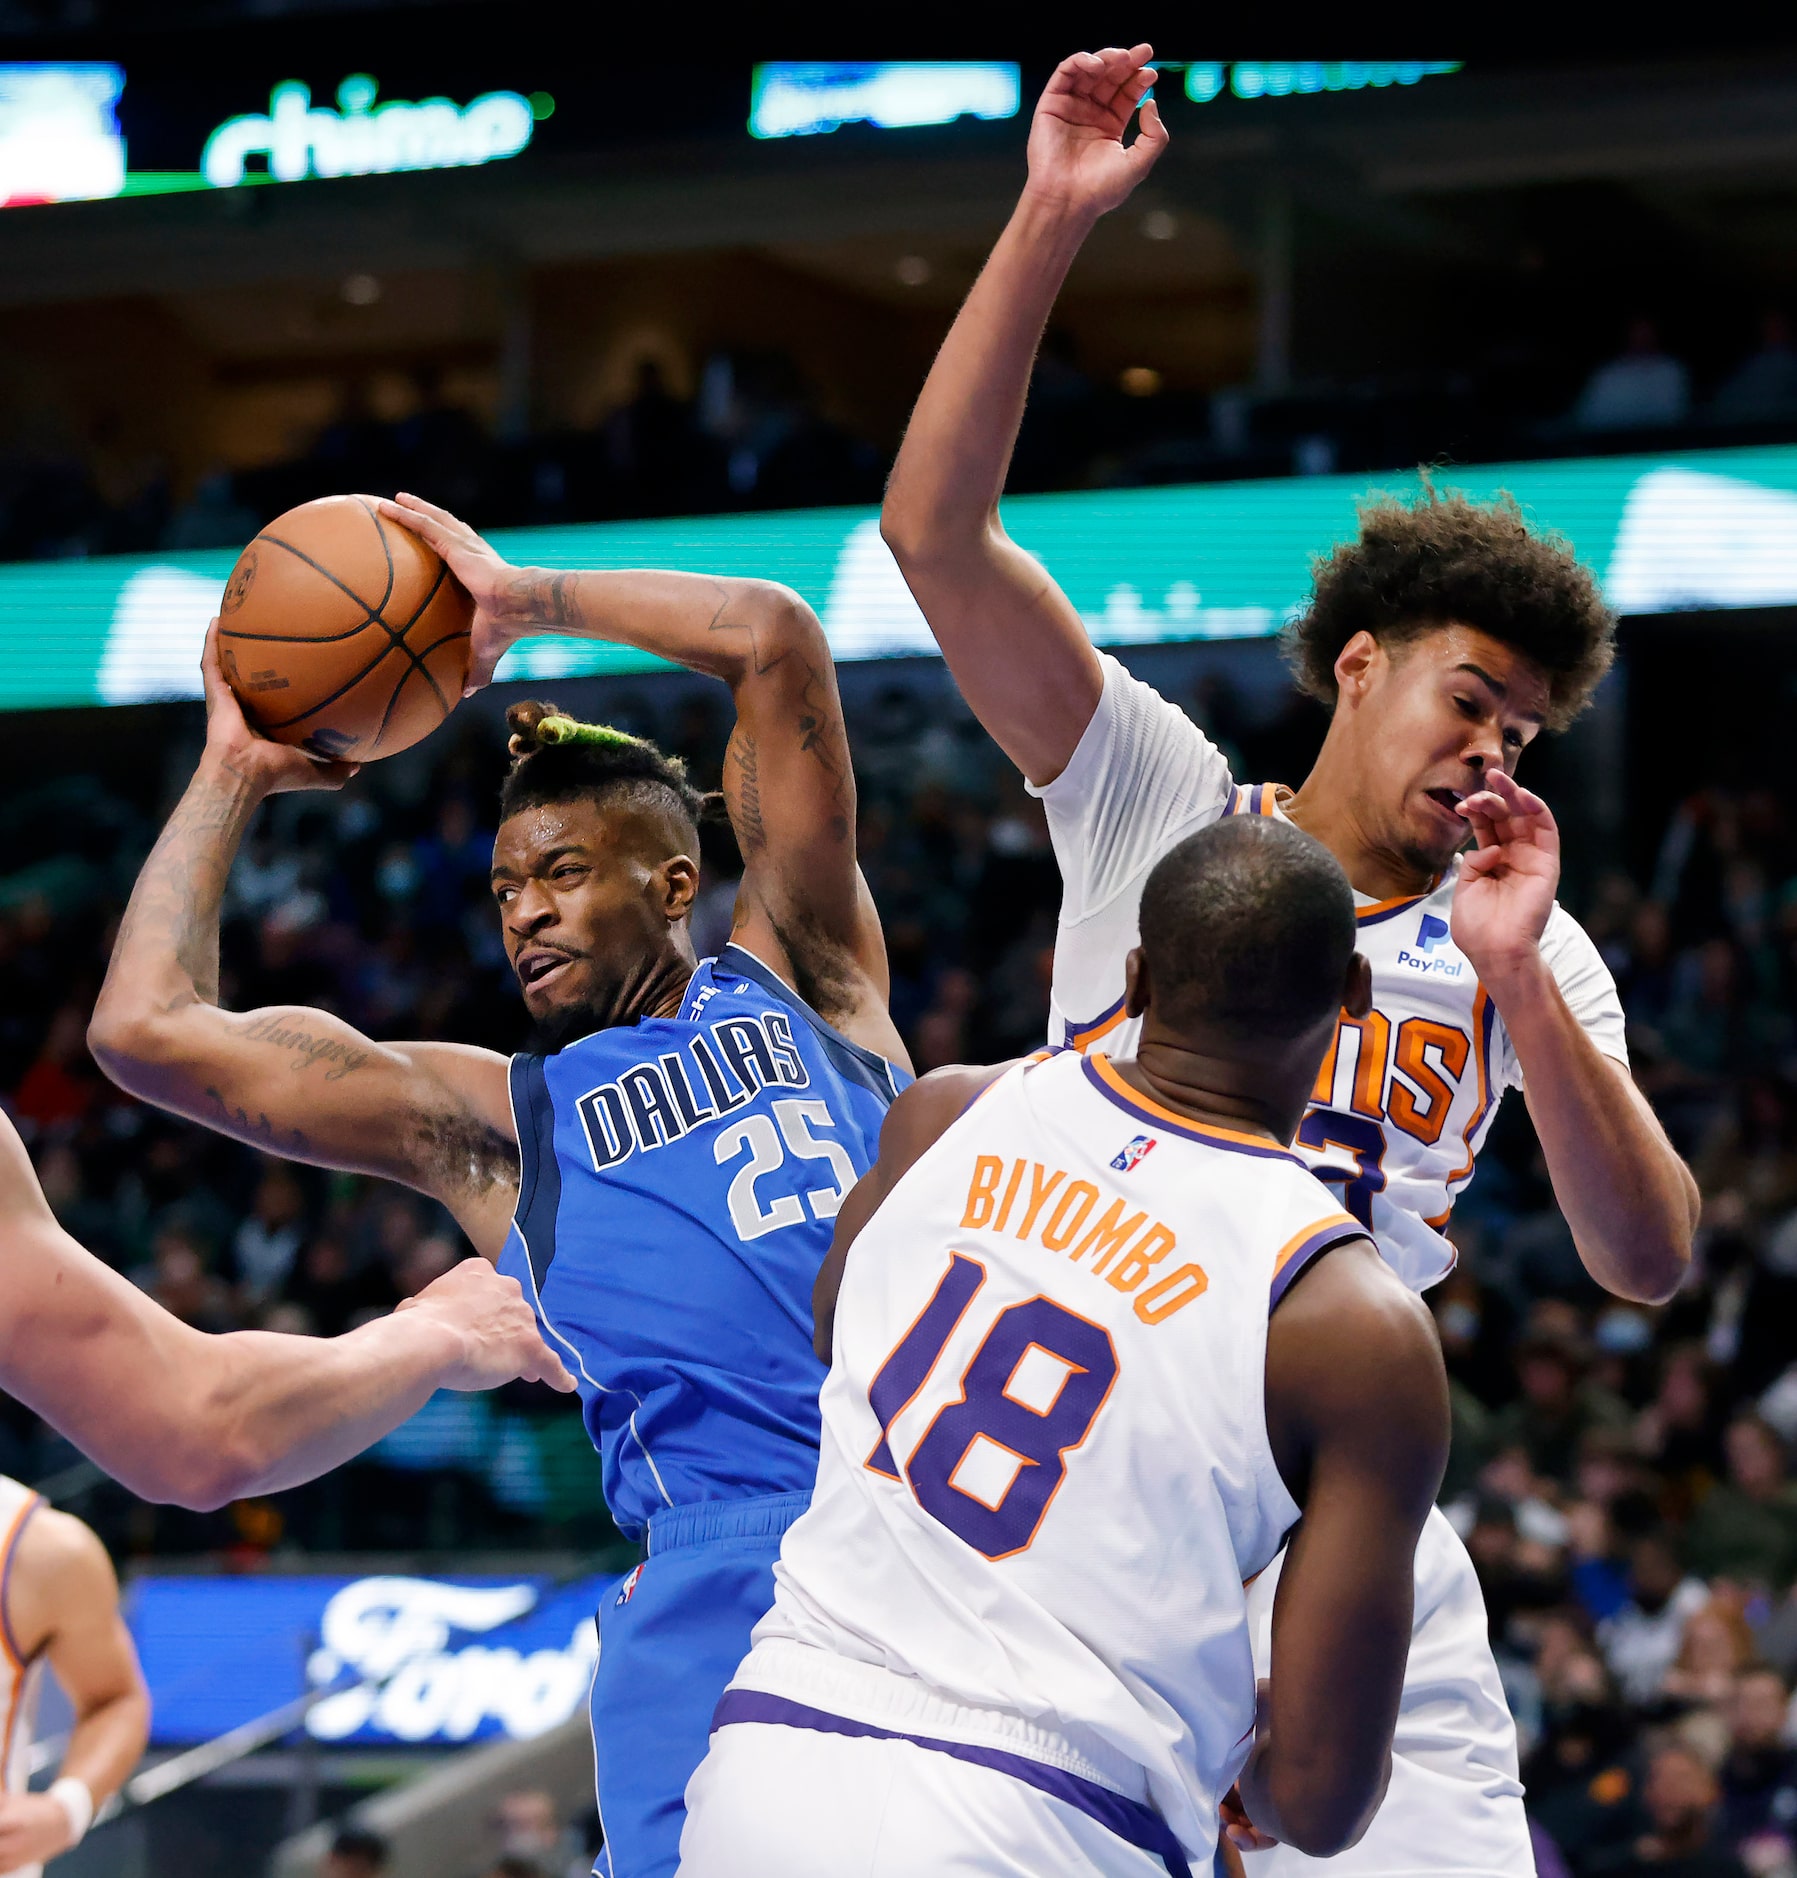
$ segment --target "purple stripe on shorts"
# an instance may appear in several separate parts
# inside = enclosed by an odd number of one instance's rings
[[[1005,1774],[1079,1810],[1130,1844],[1162,1859],[1172,1878],[1193,1878],[1182,1849],[1164,1820],[1149,1807],[1087,1780],[1029,1757],[984,1747],[909,1734],[855,1721],[779,1696],[751,1690],[727,1689],[713,1714],[712,1731],[735,1723],[758,1723],[788,1726],[853,1737],[901,1741]]]

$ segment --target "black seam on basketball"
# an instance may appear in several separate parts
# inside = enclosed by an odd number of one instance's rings
[[[383,519],[376,508],[360,496],[352,497],[363,508],[373,521],[386,564],[387,572],[386,586],[381,600],[373,611],[384,620],[384,607],[392,596],[396,576],[392,554]]]
[[[265,534],[256,538],[281,547],[307,565],[356,604],[368,617],[366,623],[387,624],[378,609],[370,608],[367,602],[334,573],[302,550],[277,537]]]
[[[404,688],[414,674],[409,669],[402,676],[391,692],[388,703],[371,744],[371,755],[378,755],[380,746]],[[441,702],[442,693],[438,689],[436,694]],[[429,682],[429,674],[425,671],[424,675]],[[433,690],[437,689],[433,682]]]
[[[446,717],[452,706],[435,679],[423,662],[423,655],[413,649],[405,636],[424,614],[440,590],[448,572],[446,563],[440,561],[438,574],[430,589],[403,628],[397,642],[409,657],[413,668],[425,677]]]
[[[373,659],[331,694],[291,717],[279,720],[259,720],[258,727],[266,731],[286,729],[298,724],[327,706],[338,701],[376,671],[381,663],[396,650],[405,651],[405,647],[396,647],[391,641],[378,651]]]

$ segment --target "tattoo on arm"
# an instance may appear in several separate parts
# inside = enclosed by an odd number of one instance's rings
[[[277,1012],[268,1012],[254,1019],[245,1027],[244,1035],[253,1041],[266,1041],[293,1053],[291,1068],[296,1072],[324,1063],[328,1066],[323,1080],[335,1082],[367,1064],[374,1053],[358,1046],[325,1036],[314,1036]]]
[[[304,1159],[311,1158],[311,1144],[304,1131],[278,1129],[265,1111],[259,1111],[253,1116],[245,1108],[231,1103],[218,1087],[209,1085],[205,1093],[218,1114],[221,1129],[268,1151],[286,1157]]]
[[[246,793],[197,777],[165,825],[136,882],[120,927],[116,953],[122,960],[137,952],[150,955],[144,962],[171,956],[203,1001],[217,1003],[219,967],[219,911],[237,845],[255,807]]]

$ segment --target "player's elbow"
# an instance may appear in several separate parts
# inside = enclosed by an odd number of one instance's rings
[[[183,1426],[142,1454],[106,1462],[107,1470],[138,1498],[197,1512],[214,1512],[253,1493],[262,1470],[254,1458],[222,1429],[211,1439]]]
[[[797,592],[777,582],[755,580],[742,582],[733,611],[752,630],[753,646],[742,676],[771,679],[803,686],[811,672],[830,663],[827,638],[815,611]]]
[[[979,556],[991,533],[991,516],[986,512],[956,513],[921,498],[894,477],[880,515],[880,534],[904,574],[911,576]]]
[[[1389,1773],[1389,1752],[1375,1766],[1351,1769],[1321,1758],[1284,1771],[1284,1779],[1277,1776],[1267,1784],[1277,1806],[1282,1841],[1309,1858],[1330,1858],[1354,1846],[1363,1836],[1383,1796]]]
[[[176,1026],[163,1013],[109,985],[98,1001],[88,1027],[87,1042],[94,1061],[111,1080],[132,1094],[142,1094],[146,1071],[169,1060],[178,1049]]]

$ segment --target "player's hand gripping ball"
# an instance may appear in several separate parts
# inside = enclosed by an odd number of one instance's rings
[[[341,495],[311,501],[273,520],[244,550],[230,576],[220,609],[217,644],[221,668],[249,723],[261,735],[331,761],[358,763],[395,754],[433,731],[461,697],[468,671],[474,603],[438,555],[415,534],[384,519],[369,496]]]

